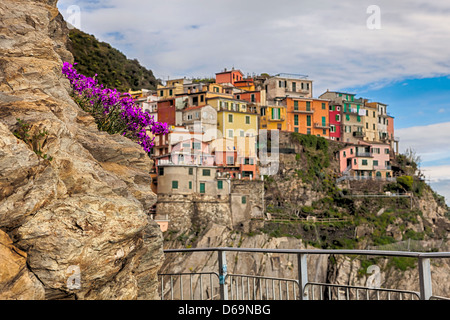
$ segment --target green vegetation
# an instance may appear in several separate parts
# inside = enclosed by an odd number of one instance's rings
[[[126,56],[116,49],[112,48],[110,44],[98,41],[94,36],[85,33],[77,29],[71,29],[69,35],[71,42],[68,46],[74,57],[75,62],[78,63],[76,66],[78,72],[92,78],[98,73],[97,80],[109,88],[115,88],[122,92],[127,92],[128,90],[155,89],[158,81],[154,76],[151,70],[145,68],[135,59],[130,61]]]
[[[46,129],[40,130],[34,130],[34,133],[32,133],[32,128],[31,124],[27,123],[21,119],[17,118],[17,125],[18,127],[13,133],[17,138],[23,141],[42,159],[51,161],[54,159],[47,154],[43,153],[43,149],[47,143],[48,139],[48,133]]]

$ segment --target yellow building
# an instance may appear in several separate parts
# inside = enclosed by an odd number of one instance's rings
[[[157,88],[157,95],[161,100],[165,99],[172,98],[176,95],[185,93],[184,92],[184,85],[186,82],[190,82],[190,80],[182,79],[175,79],[171,80],[167,80],[166,85],[158,85]]]
[[[269,106],[265,107],[261,107],[260,127],[260,129],[265,129],[269,130],[276,129],[284,131],[287,131],[287,108],[284,106]]]
[[[249,110],[251,110],[247,105],[246,101],[223,97],[217,97],[207,98],[207,103],[216,109],[218,113],[217,116],[217,128],[219,132],[218,137],[222,136],[228,138],[251,136],[255,136],[258,134],[259,120],[259,115]]]
[[[378,110],[376,104],[372,103],[366,103],[365,106],[366,111],[366,115],[363,117],[364,125],[363,129],[364,137],[363,139],[366,141],[377,142],[379,141],[378,126]]]

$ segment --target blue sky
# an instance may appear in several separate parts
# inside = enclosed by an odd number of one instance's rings
[[[376,11],[372,10],[373,0],[334,1],[330,0],[278,0],[229,0],[225,1],[185,0],[156,1],[122,0],[89,1],[85,0],[59,0],[58,7],[67,21],[74,23],[82,30],[95,36],[102,41],[106,41],[132,59],[136,58],[160,79],[183,77],[214,77],[215,73],[234,66],[249,75],[264,73],[288,73],[307,74],[314,82],[313,96],[318,96],[328,89],[353,92],[362,97],[388,104],[388,110],[395,118],[396,135],[400,137],[400,152],[412,147],[421,158],[421,167],[432,185],[450,203],[450,77],[450,2],[446,0],[395,0],[376,0]]]

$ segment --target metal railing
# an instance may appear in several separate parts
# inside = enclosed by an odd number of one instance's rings
[[[286,300],[391,300],[450,300],[450,298],[432,295],[430,260],[437,258],[450,258],[450,252],[435,252],[431,253],[392,251],[362,250],[311,250],[289,249],[256,249],[227,247],[223,248],[211,248],[171,249],[164,250],[165,254],[178,253],[217,252],[218,271],[182,273],[159,273],[159,282],[161,299],[216,300],[269,300],[273,299]],[[307,259],[308,255],[352,255],[417,258],[418,263],[419,275],[418,279],[420,291],[418,292],[407,290],[373,287],[368,287],[312,282],[308,282]],[[297,279],[290,279],[257,275],[235,274],[228,273],[227,264],[227,252],[249,253],[256,254],[260,253],[265,254],[269,253],[295,255],[297,259]]]

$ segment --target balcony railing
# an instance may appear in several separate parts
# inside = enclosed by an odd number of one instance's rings
[[[358,151],[355,153],[356,157],[372,157],[372,153],[370,152],[360,152]]]
[[[232,299],[247,300],[271,299],[290,300],[394,300],[446,300],[450,298],[433,295],[432,289],[431,259],[450,258],[450,252],[435,252],[431,253],[396,251],[362,250],[341,250],[259,249],[224,247],[220,248],[206,248],[170,249],[164,250],[165,255],[174,254],[193,254],[205,252],[217,252],[217,269],[197,272],[188,272],[174,273],[168,272],[159,274],[159,290],[161,299],[180,300],[228,300]],[[419,284],[419,292],[392,288],[383,288],[368,282],[367,287],[315,282],[310,282],[308,278],[308,257],[313,255],[378,256],[390,258],[397,257],[407,257],[417,259],[419,275],[417,280]],[[233,261],[237,261],[237,254],[245,253],[258,254],[294,255],[294,273],[298,276],[293,279],[251,274],[232,274],[227,266],[227,254],[235,254]]]
[[[315,110],[314,108],[304,109],[296,109],[294,108],[293,112],[296,113],[311,114],[312,114],[316,111]]]
[[[317,122],[319,123],[314,123],[314,127],[317,128],[328,129],[330,128],[330,124],[328,123],[323,123]]]
[[[358,138],[362,138],[364,137],[364,133],[359,131],[355,131],[354,133],[353,131],[353,136]]]

